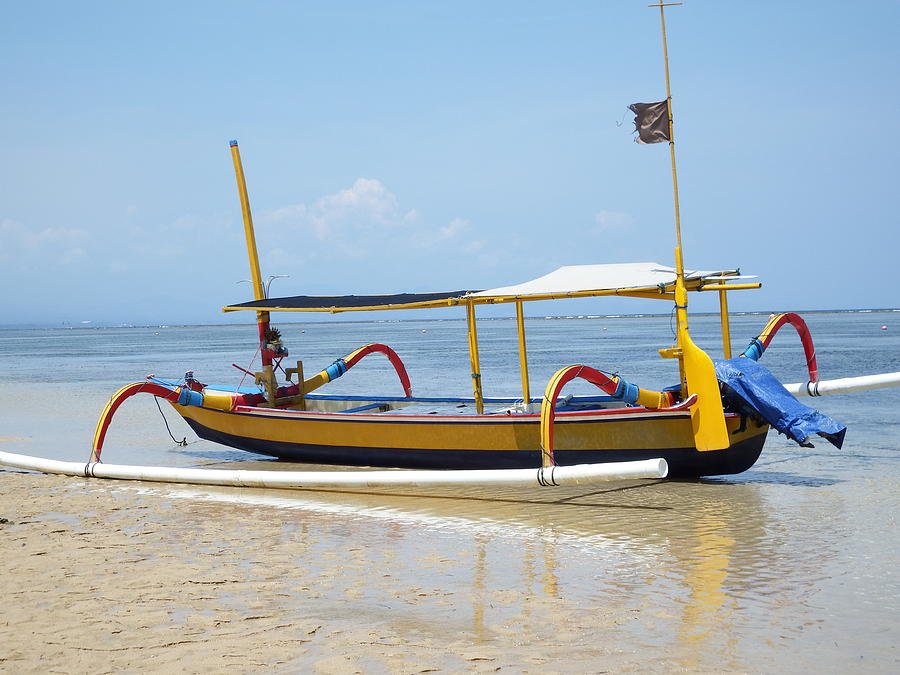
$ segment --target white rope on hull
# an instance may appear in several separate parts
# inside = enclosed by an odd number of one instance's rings
[[[900,386],[900,372],[892,372],[865,376],[827,380],[815,382],[784,384],[785,389],[795,396],[819,396],[831,394],[855,392],[896,386]]]
[[[0,464],[16,468],[71,476],[209,485],[293,489],[339,487],[375,487],[398,486],[421,487],[440,485],[488,485],[507,486],[514,485],[531,486],[576,485],[615,480],[665,478],[668,472],[667,462],[662,458],[637,461],[521,469],[453,470],[304,471],[300,472],[159,467],[67,462],[10,453],[0,452]]]

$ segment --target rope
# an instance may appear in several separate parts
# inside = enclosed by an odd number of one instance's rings
[[[183,446],[187,446],[188,444],[185,437],[180,441],[177,440],[172,433],[167,420],[163,412],[162,412],[158,397],[154,396],[154,400],[158,408],[163,419],[168,433],[170,437],[176,445]]]
[[[248,372],[252,367],[252,365],[255,360],[261,349],[261,345],[259,345],[250,362],[247,369],[243,372],[245,373],[240,382],[238,387],[238,391],[242,387],[245,380]]]
[[[274,365],[274,369],[277,371],[280,370],[286,377],[286,373],[284,369],[281,365],[281,363],[284,357],[280,357],[275,361]]]

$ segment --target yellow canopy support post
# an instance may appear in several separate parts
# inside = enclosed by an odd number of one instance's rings
[[[519,352],[520,368],[522,384],[523,403],[526,407],[526,412],[531,401],[529,379],[524,322],[523,301],[516,301],[516,312]]]
[[[233,161],[243,218],[250,269],[254,292],[254,300],[265,300],[265,289],[262,281],[249,200],[244,173],[237,141],[232,139],[229,144]],[[267,311],[256,311],[263,370],[271,375],[271,381],[266,387],[275,388],[274,374],[271,369],[272,361],[264,347],[266,342],[266,334],[268,330],[270,317]]]
[[[473,389],[477,413],[482,415],[484,408],[480,367],[474,304],[471,302],[466,302],[466,307],[469,351],[471,367],[471,374],[473,385]]]
[[[697,394],[697,403],[691,407],[691,417],[695,446],[702,451],[728,448],[730,444],[717,379],[712,361],[706,353],[694,344],[689,333],[687,307],[688,296],[685,280],[680,222],[680,214],[674,139],[674,127],[664,11],[665,6],[682,4],[660,2],[650,7],[659,7],[661,22],[668,116],[668,132],[674,199],[676,239],[675,257],[676,262],[675,299],[677,334],[683,396]]]
[[[719,295],[721,329],[723,345],[723,355],[726,360],[732,358],[732,354],[727,296],[727,291],[723,288],[718,291]]]

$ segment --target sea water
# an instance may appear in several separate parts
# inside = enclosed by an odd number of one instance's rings
[[[391,571],[437,598],[463,583],[471,591],[471,606],[451,608],[424,600],[429,625],[451,622],[475,643],[509,640],[510,648],[568,638],[574,656],[588,654],[593,640],[614,641],[626,652],[645,654],[656,669],[797,671],[813,665],[833,673],[851,668],[875,673],[898,668],[896,616],[900,615],[900,560],[895,515],[900,502],[900,389],[888,389],[803,400],[849,426],[844,447],[840,451],[822,440],[813,449],[801,448],[772,431],[759,462],[744,474],[684,482],[633,482],[568,491],[457,488],[416,492],[296,492],[163,486],[149,489],[180,498],[220,501],[257,514],[261,510],[318,533],[320,547],[337,552],[351,539],[364,543],[365,575],[382,563],[384,551],[391,549]],[[251,384],[232,363],[253,371],[256,328],[248,324],[229,326],[0,330],[0,450],[75,461],[87,460],[96,419],[115,389],[151,374],[178,380],[189,369],[206,384]],[[292,361],[302,358],[307,377],[364,344],[377,341],[394,347],[407,365],[415,395],[468,396],[471,392],[464,320],[387,322],[315,322],[279,324]],[[658,358],[657,349],[674,341],[670,317],[527,319],[526,324],[532,396],[539,396],[554,370],[582,362],[651,389],[677,382],[674,363]],[[167,404],[158,409],[154,397],[137,395],[122,406],[112,424],[103,453],[107,463],[262,468],[302,468],[198,440]],[[900,312],[807,314],[823,380],[900,370]],[[497,319],[478,323],[485,395],[521,397],[515,320]],[[384,357],[373,354],[321,392],[402,394],[396,376]],[[802,347],[789,327],[784,327],[761,360],[785,383],[807,380]],[[690,319],[694,339],[714,356],[722,355],[718,319],[701,316]],[[761,329],[767,316],[734,316],[731,327],[736,355]],[[591,612],[614,607],[623,619],[597,633],[590,625]],[[361,611],[377,611],[385,602],[374,593],[355,599]],[[592,394],[591,385],[574,381],[566,391]],[[422,560],[452,561],[453,575]],[[508,592],[503,603],[496,602],[497,589]]]

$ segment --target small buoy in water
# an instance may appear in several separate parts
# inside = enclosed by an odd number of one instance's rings
[[[882,325],[881,328],[881,330],[885,331],[889,329],[888,328],[887,325]]]
[[[609,329],[606,327],[602,327],[602,331],[605,331]]]
[[[426,333],[427,331],[426,329],[422,329],[421,332],[422,333]]]
[[[301,334],[306,332],[304,331],[306,330],[301,330],[300,332]]]
[[[774,318],[776,315],[774,313],[770,313],[769,318],[770,319]]]

